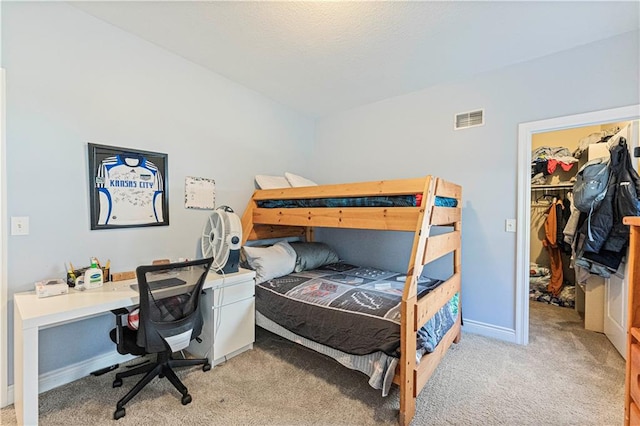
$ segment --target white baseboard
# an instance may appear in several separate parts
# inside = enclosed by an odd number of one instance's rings
[[[4,405],[1,407],[0,408],[4,408],[4,407],[14,403],[14,387],[13,385],[9,385],[7,388],[7,394],[6,405]]]
[[[126,355],[122,355],[116,352],[99,355],[87,360],[39,375],[39,385],[38,389],[39,393],[47,391],[87,376],[92,372],[116,364],[122,363],[134,358],[136,356]],[[14,403],[14,385],[9,385],[7,395],[7,405]]]
[[[515,330],[503,327],[480,322],[466,319],[463,319],[463,324],[462,331],[493,338],[513,343],[517,343]]]

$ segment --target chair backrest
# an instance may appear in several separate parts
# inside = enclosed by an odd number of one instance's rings
[[[203,321],[199,306],[200,295],[208,273],[211,267],[213,258],[207,258],[186,262],[139,266],[136,270],[140,298],[139,327],[137,335],[137,344],[150,353],[162,352],[168,350],[173,352],[183,349],[188,346],[190,341],[201,333]]]

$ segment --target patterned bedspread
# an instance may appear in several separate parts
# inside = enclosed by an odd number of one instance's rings
[[[256,286],[256,308],[261,314],[290,331],[298,335],[349,354],[363,355],[381,351],[391,356],[399,356],[400,336],[400,303],[406,275],[367,267],[360,267],[344,263],[336,263],[314,270],[296,273],[267,281]],[[454,323],[458,312],[458,299],[457,294],[419,331],[417,341],[419,350],[430,352]],[[438,286],[442,281],[424,277],[419,280],[418,287],[419,297]]]

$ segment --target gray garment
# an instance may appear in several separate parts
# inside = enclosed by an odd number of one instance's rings
[[[580,211],[575,208],[573,201],[573,196],[571,192],[567,193],[567,197],[571,202],[570,208],[571,212],[570,216],[563,230],[564,242],[568,244],[572,244],[575,238],[579,221]]]
[[[584,258],[577,258],[575,261],[576,274],[576,278],[578,278],[578,270],[585,270],[588,274],[592,274],[601,276],[604,278],[610,278],[611,274],[610,270],[607,267],[603,266]],[[584,281],[578,281],[582,283],[586,282],[586,278]]]
[[[532,179],[531,184],[534,185],[545,185],[547,182],[547,180],[543,173],[537,173]]]
[[[587,281],[591,274],[589,270],[579,265],[580,261],[575,261],[574,264],[576,283],[579,284],[586,284]]]
[[[539,159],[560,159],[563,157],[571,157],[572,155],[568,149],[564,147],[553,147],[543,146],[537,148],[532,151],[532,161]]]

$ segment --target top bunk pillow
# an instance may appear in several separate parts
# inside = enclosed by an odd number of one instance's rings
[[[339,262],[339,257],[335,251],[325,243],[315,242],[292,242],[290,245],[296,253],[295,267],[293,271],[298,272],[315,269],[325,265]]]
[[[312,181],[301,176],[297,175],[287,172],[285,172],[285,177],[291,187],[299,187],[318,186],[318,184]]]
[[[275,278],[286,275],[294,271],[296,259],[296,253],[287,241],[282,241],[268,247],[252,247],[246,246],[242,248],[248,264],[250,268],[256,271],[256,281],[258,284],[269,280]]]
[[[256,183],[260,189],[276,189],[292,187],[291,186],[286,178],[287,177],[280,176],[256,175],[255,178]]]

